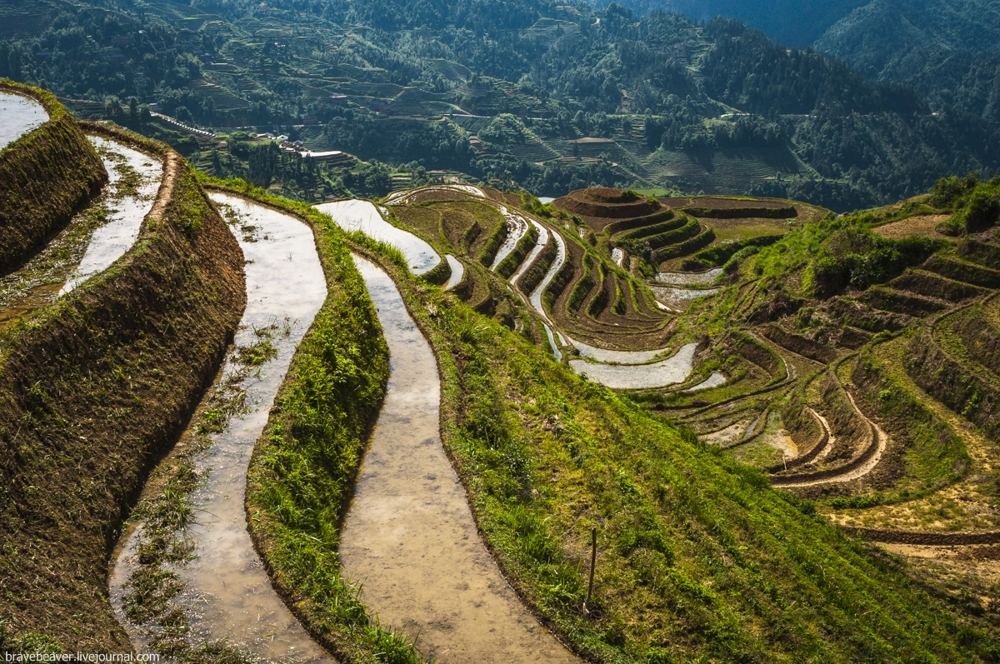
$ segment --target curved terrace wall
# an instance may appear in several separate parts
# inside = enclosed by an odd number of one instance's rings
[[[107,596],[108,558],[123,521],[152,464],[175,440],[216,370],[246,302],[242,251],[180,156],[161,145],[104,127],[89,128],[164,155],[164,177],[152,210],[145,219],[137,242],[122,258],[25,324],[11,330],[0,356],[0,614],[9,636],[39,631],[71,652],[131,651],[129,640],[113,615]]]
[[[10,272],[61,227],[93,196],[97,194],[108,179],[104,166],[78,124],[51,93],[7,80],[0,80],[0,90],[27,95],[39,101],[50,115],[49,121],[0,150],[0,273]]]

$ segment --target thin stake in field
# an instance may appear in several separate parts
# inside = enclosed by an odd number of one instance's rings
[[[596,526],[592,530],[592,550],[588,590],[587,596],[583,606],[584,613],[589,615],[590,611],[587,607],[591,600],[593,588],[597,553],[597,537]]]

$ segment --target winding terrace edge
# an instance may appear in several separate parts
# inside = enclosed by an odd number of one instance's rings
[[[128,637],[114,616],[108,597],[108,562],[123,523],[155,460],[173,444],[218,368],[245,305],[243,256],[238,244],[197,183],[193,170],[180,156],[164,145],[104,126],[99,132],[164,157],[164,176],[153,208],[144,220],[137,243],[113,265],[9,333],[0,361],[0,603],[6,634],[0,636],[0,647],[17,649],[25,638],[43,639],[69,651],[132,651]]]
[[[0,91],[16,93],[33,98],[41,104],[49,114],[49,120],[0,150],[0,274],[9,272],[25,260],[91,200],[108,181],[108,175],[100,159],[76,121],[51,93],[34,87],[1,79]]]

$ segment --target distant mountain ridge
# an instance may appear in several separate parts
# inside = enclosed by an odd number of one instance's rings
[[[740,21],[760,30],[783,45],[803,48],[811,45],[818,52],[835,57],[847,63],[871,80],[902,83],[918,90],[937,111],[948,106],[983,118],[1000,127],[1000,3],[993,0],[834,0],[830,2],[814,2],[810,0],[617,0],[620,4],[642,15],[655,11],[676,12],[698,22],[718,16]],[[601,7],[605,2],[598,0],[594,3]]]
[[[332,0],[308,3],[262,3],[251,0],[133,0],[109,11],[101,0],[70,5],[62,0],[25,0],[24,14],[0,41],[0,77],[46,84],[90,117],[120,119],[140,130],[143,104],[190,126],[243,129],[223,139],[188,139],[184,154],[215,175],[245,177],[265,187],[277,178],[307,198],[328,199],[352,194],[383,195],[398,184],[435,171],[462,174],[499,188],[523,188],[542,196],[557,195],[594,184],[798,198],[841,211],[890,202],[926,191],[940,176],[977,171],[988,177],[1000,171],[1000,125],[983,121],[993,109],[978,88],[954,87],[970,100],[954,111],[902,84],[870,81],[842,61],[807,49],[790,48],[737,21],[718,17],[699,25],[679,15],[656,12],[641,17],[617,4],[602,10],[553,0],[458,0],[445,4],[421,0]],[[312,151],[341,150],[378,166],[332,167],[321,175],[254,136],[264,133],[287,136]],[[751,4],[787,20],[802,0]],[[847,14],[856,0],[828,4]],[[23,17],[51,16],[39,23]]]
[[[874,0],[869,4],[855,10],[832,26],[815,44],[817,50],[845,61],[870,79],[903,83],[920,90],[935,107],[951,106],[1000,125],[1000,3],[989,0]]]
[[[865,5],[870,0],[831,0],[818,2],[814,0],[617,0],[617,4],[627,7],[640,14],[658,10],[681,14],[695,21],[706,21],[716,16],[721,16],[737,20],[760,30],[785,45],[804,48],[818,39],[832,26],[856,9]],[[602,7],[610,3],[603,0],[596,0],[593,4]]]

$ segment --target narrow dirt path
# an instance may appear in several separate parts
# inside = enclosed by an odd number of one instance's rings
[[[387,396],[359,476],[355,496],[347,515],[341,539],[341,559],[346,572],[356,582],[363,583],[362,599],[382,621],[412,636],[423,653],[443,663],[577,662],[520,603],[481,541],[461,485],[442,447],[439,430],[440,381],[433,351],[410,316],[394,283],[386,273],[364,258],[354,258],[377,309],[390,350],[390,378]]]
[[[234,196],[214,192],[210,198],[238,214],[235,232],[246,257],[247,304],[235,344],[248,348],[261,340],[260,330],[275,328],[268,338],[275,355],[244,376],[237,389],[243,390],[243,408],[227,422],[221,433],[212,434],[212,447],[196,460],[196,471],[207,474],[207,482],[189,497],[196,519],[186,532],[196,557],[173,568],[184,589],[170,604],[184,611],[191,620],[190,642],[227,640],[230,645],[270,661],[299,664],[333,661],[308,635],[276,593],[247,533],[244,499],[247,470],[253,448],[268,419],[270,409],[296,349],[326,297],[326,284],[311,230],[297,219]],[[136,551],[142,526],[141,522],[115,563],[111,581],[111,600],[138,650],[145,650],[146,632],[124,620],[123,599],[136,566]],[[238,371],[231,356],[223,370],[224,377]]]

